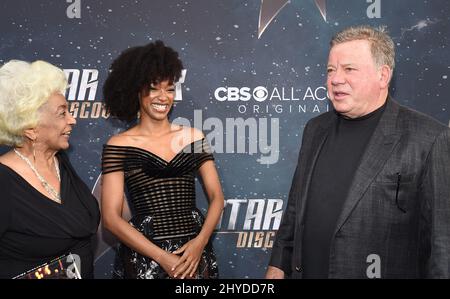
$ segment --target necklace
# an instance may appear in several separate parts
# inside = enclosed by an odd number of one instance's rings
[[[56,202],[61,203],[60,193],[58,192],[43,178],[32,164],[30,160],[24,156],[18,151],[15,148],[14,151],[22,160],[24,160],[38,178],[42,185],[46,190],[53,198]],[[55,157],[53,157],[54,161],[55,168],[57,176],[59,182],[61,181],[59,169],[57,166],[57,161]]]

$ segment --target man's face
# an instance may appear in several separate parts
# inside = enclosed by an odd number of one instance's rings
[[[352,118],[363,116],[375,110],[384,103],[385,97],[382,93],[382,87],[387,88],[387,83],[385,78],[383,79],[381,68],[376,66],[370,50],[370,43],[365,40],[355,40],[335,45],[330,49],[327,71],[327,85],[329,97],[336,111],[345,116]]]

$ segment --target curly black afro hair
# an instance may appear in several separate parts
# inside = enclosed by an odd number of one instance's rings
[[[103,87],[103,91],[105,106],[110,115],[123,121],[130,122],[136,119],[137,113],[139,110],[139,94],[141,91],[148,92],[149,85],[167,80],[171,83],[178,81],[180,77],[183,66],[177,52],[171,48],[164,45],[162,41],[158,40],[153,43],[128,49],[124,51],[115,59],[111,65],[109,74]]]

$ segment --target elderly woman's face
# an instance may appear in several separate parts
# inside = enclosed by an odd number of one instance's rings
[[[57,151],[63,149],[67,149],[69,146],[69,137],[73,127],[76,123],[76,121],[68,110],[68,103],[63,95],[59,93],[53,93],[50,97],[47,103],[40,108],[40,121],[36,129],[37,135],[37,139],[36,141],[44,144],[49,148]]]

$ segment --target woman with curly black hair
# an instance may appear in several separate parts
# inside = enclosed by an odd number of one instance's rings
[[[210,238],[219,220],[224,204],[222,189],[209,145],[202,132],[196,129],[170,123],[168,117],[174,101],[175,93],[174,83],[181,77],[182,63],[175,51],[160,41],[126,50],[112,63],[111,70],[103,89],[106,107],[111,116],[127,122],[138,121],[133,127],[111,138],[104,147],[102,159],[103,180],[102,185],[102,211],[103,225],[121,241],[118,250],[114,272],[115,278],[218,278],[217,264]],[[197,170],[201,177],[209,200],[209,207],[206,219],[195,206],[195,175]],[[128,222],[122,218],[122,209],[124,202],[124,189],[126,189],[128,201],[132,214],[132,219]]]

